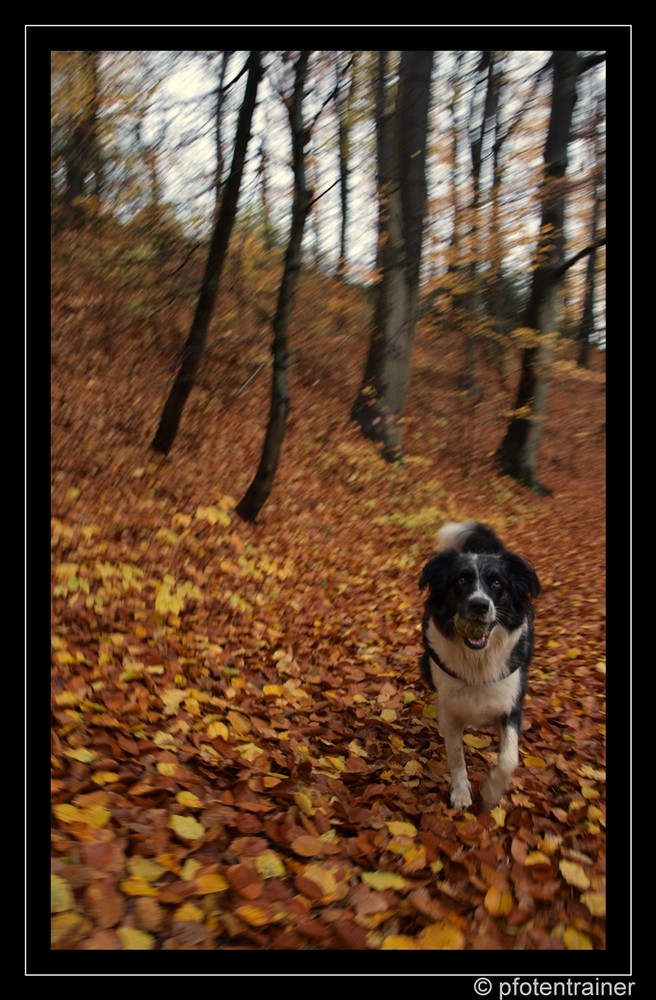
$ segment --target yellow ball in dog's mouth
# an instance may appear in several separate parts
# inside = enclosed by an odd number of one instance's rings
[[[456,612],[453,619],[454,628],[463,637],[474,641],[481,640],[486,637],[491,629],[491,624],[475,619],[467,618]]]

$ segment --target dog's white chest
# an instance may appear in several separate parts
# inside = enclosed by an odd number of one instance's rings
[[[496,683],[475,688],[449,677],[434,667],[433,674],[437,690],[438,714],[447,711],[464,725],[474,728],[480,728],[497,722],[501,717],[509,715],[517,699],[520,682],[520,673],[516,672]]]

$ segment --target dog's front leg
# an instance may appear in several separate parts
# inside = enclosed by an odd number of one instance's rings
[[[472,803],[471,787],[467,775],[463,742],[463,725],[449,714],[445,712],[440,718],[440,729],[445,742],[446,752],[451,781],[450,803],[453,808],[464,809]]]
[[[489,808],[497,804],[507,788],[510,780],[518,764],[518,726],[514,719],[502,723],[500,727],[500,740],[498,760],[481,786],[481,793],[485,806]]]

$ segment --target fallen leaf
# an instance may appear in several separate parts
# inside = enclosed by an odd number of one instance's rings
[[[74,908],[74,897],[72,889],[68,881],[60,876],[51,873],[51,913],[58,913],[64,912]]]
[[[487,891],[484,900],[484,906],[488,913],[493,917],[506,916],[512,911],[514,904],[512,893],[507,890],[498,888],[497,886],[491,886]]]
[[[152,950],[155,946],[155,938],[149,933],[130,926],[120,926],[116,931],[125,950]]]
[[[581,865],[571,861],[565,860],[559,861],[559,869],[563,877],[568,884],[583,890],[590,888],[590,882],[588,877]]]
[[[192,816],[172,815],[169,820],[169,825],[179,837],[185,840],[196,840],[204,835],[206,831],[203,825]]]
[[[394,873],[378,871],[361,872],[361,878],[364,883],[369,886],[380,891],[388,888],[395,889],[402,889],[406,887],[407,883],[403,877]]]
[[[463,932],[453,925],[444,921],[439,921],[422,930],[416,940],[417,947],[424,950],[462,950],[465,946],[465,938]]]
[[[567,950],[593,950],[591,939],[585,932],[581,931],[574,927],[568,925],[563,934],[563,941],[564,945]]]

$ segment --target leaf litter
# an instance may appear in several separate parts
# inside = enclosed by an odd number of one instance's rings
[[[52,946],[57,949],[267,948],[276,949],[605,949],[605,671],[603,579],[587,567],[603,563],[600,526],[604,520],[603,396],[596,382],[555,381],[541,459],[553,496],[537,497],[495,473],[488,449],[499,428],[495,392],[478,407],[466,468],[456,445],[461,397],[445,379],[458,345],[447,346],[438,376],[446,390],[441,403],[429,387],[435,371],[430,342],[420,336],[406,427],[407,457],[402,467],[387,466],[344,416],[360,375],[361,354],[343,355],[340,371],[320,367],[306,343],[291,387],[296,406],[276,487],[257,525],[240,523],[233,509],[252,474],[266,406],[266,386],[254,386],[249,407],[238,400],[230,416],[192,408],[169,460],[153,460],[147,448],[166,384],[130,346],[88,360],[93,377],[61,348],[53,370],[52,602]],[[447,769],[432,698],[418,676],[421,603],[416,582],[441,519],[483,517],[534,563],[545,586],[537,604],[537,638],[521,746],[522,763],[503,802],[489,814],[476,802],[466,814],[449,808]],[[465,750],[476,783],[495,757],[496,734],[468,733]],[[140,434],[124,431],[120,413],[128,403],[119,372],[130,358],[130,412],[139,411]],[[574,411],[582,416],[576,454],[568,443]]]

